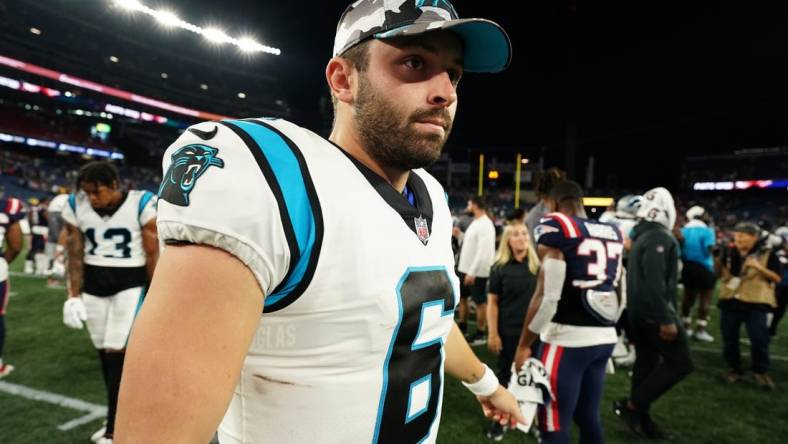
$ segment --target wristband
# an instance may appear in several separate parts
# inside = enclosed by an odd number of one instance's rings
[[[485,364],[484,365],[485,372],[480,380],[474,383],[470,384],[463,382],[463,385],[475,395],[480,396],[491,396],[498,388],[499,382],[493,371]]]

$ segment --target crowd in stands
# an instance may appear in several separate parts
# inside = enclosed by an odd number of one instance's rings
[[[80,166],[87,161],[74,155],[35,155],[13,151],[1,150],[0,155],[0,183],[17,185],[20,195],[16,197],[40,197],[67,191],[72,188]],[[128,189],[137,189],[157,191],[161,178],[161,171],[152,167],[134,166],[125,165],[119,168],[123,182],[122,187]]]

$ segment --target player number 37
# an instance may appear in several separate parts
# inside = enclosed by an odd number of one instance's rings
[[[623,244],[619,242],[614,242],[610,241],[604,242],[602,240],[589,238],[584,240],[578,247],[577,254],[581,256],[590,256],[591,260],[588,266],[588,274],[597,278],[603,281],[607,276],[607,269],[609,260],[613,260],[617,261],[623,255]]]

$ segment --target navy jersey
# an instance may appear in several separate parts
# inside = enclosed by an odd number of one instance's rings
[[[5,198],[0,200],[0,252],[5,240],[5,235],[9,227],[22,219],[26,216],[22,202],[15,198]]]
[[[30,225],[32,235],[30,249],[30,257],[32,260],[32,254],[44,252],[46,242],[49,235],[49,230],[47,218],[45,212],[45,206],[41,205],[34,205],[29,208],[28,215],[28,221]]]
[[[535,230],[536,243],[557,249],[563,253],[566,263],[566,275],[561,297],[553,322],[566,325],[589,326],[604,326],[609,325],[598,318],[584,303],[586,291],[609,292],[615,291],[622,275],[623,233],[613,225],[592,220],[569,216],[559,213],[552,213],[545,216]]]
[[[31,228],[39,226],[42,227],[47,227],[48,223],[47,218],[45,212],[45,206],[41,205],[35,205],[30,207],[28,214],[28,218]]]

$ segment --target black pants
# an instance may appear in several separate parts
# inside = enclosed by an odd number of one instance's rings
[[[776,296],[777,296],[777,302],[778,306],[772,310],[773,316],[771,324],[769,328],[769,332],[771,336],[776,336],[779,322],[783,317],[786,311],[786,307],[788,306],[788,286],[779,286],[778,289]]]
[[[740,336],[741,324],[745,325],[751,345],[752,371],[760,374],[768,372],[770,362],[769,353],[769,346],[770,338],[767,326],[767,312],[758,308],[736,307],[738,308],[721,308],[720,323],[723,340],[723,357],[731,370],[742,373],[740,350]]]
[[[633,334],[637,353],[633,370],[631,394],[630,398],[637,408],[643,411],[648,411],[651,405],[655,401],[673,386],[692,372],[693,368],[686,336],[683,326],[678,325],[679,331],[677,338],[671,342],[664,341],[659,335],[659,325],[652,321],[647,321],[633,317],[630,321],[630,330]]]
[[[508,387],[512,375],[511,368],[516,352],[519,341],[519,335],[501,335],[502,348],[498,358],[497,366],[498,368],[497,375],[499,383],[504,387]]]
[[[498,358],[496,375],[500,384],[505,387],[508,387],[512,374],[511,369],[514,359],[519,341],[520,335],[508,335],[502,334],[501,336],[502,348]],[[531,347],[533,357],[538,357],[537,352],[539,348],[540,342],[538,338]]]
[[[618,336],[621,336],[622,332],[626,334],[627,338],[630,342],[634,343],[632,336],[630,322],[627,309],[625,308],[616,324],[616,331]]]

